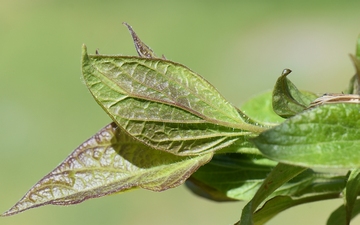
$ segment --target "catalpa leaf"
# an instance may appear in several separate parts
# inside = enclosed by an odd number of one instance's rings
[[[276,83],[274,88],[273,93],[272,103],[274,112],[280,116],[286,118],[293,116],[302,111],[306,109],[311,102],[318,96],[309,92],[303,92],[299,91],[296,87],[287,77],[292,71],[288,69],[285,69],[282,74],[278,79]]]
[[[81,145],[64,160],[61,164],[32,187],[20,201],[1,216],[7,216],[15,214],[31,208],[37,207],[49,204],[58,205],[67,205],[79,203],[87,199],[100,197],[114,193],[125,191],[137,187],[155,191],[161,191],[175,187],[181,184],[194,172],[202,165],[208,162],[212,158],[212,153],[189,157],[176,156],[172,154],[152,149],[129,136],[123,130],[119,129],[115,123],[111,123]]]
[[[225,100],[216,89],[201,77],[182,65],[169,61],[161,59],[118,56],[88,55],[84,46],[83,51],[83,76],[88,87],[95,99],[118,125],[136,139],[155,149],[170,152],[177,155],[194,155],[210,151],[216,151],[232,144],[243,136],[251,135],[255,132],[259,132],[265,129],[254,124],[252,120]]]
[[[254,138],[254,143],[264,155],[276,161],[297,165],[309,167],[330,168],[359,168],[360,166],[360,137],[360,104],[356,103],[330,103],[328,104],[323,104],[305,111],[287,120],[281,124],[262,133],[258,137]]]

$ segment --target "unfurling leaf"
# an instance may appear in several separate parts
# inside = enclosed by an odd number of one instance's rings
[[[224,99],[211,84],[184,66],[173,62],[161,59],[118,56],[88,55],[84,46],[83,53],[83,74],[85,82],[95,99],[118,125],[138,140],[153,148],[170,152],[177,155],[191,155],[218,150],[230,145],[244,136],[249,136],[264,129],[254,122]]]
[[[282,74],[278,79],[275,85],[273,92],[273,99],[272,103],[273,107],[275,113],[282,117],[287,118],[295,115],[301,112],[306,109],[311,102],[318,96],[309,92],[303,92],[299,91],[296,87],[287,77],[292,71],[288,69],[285,69]]]
[[[151,48],[148,46],[143,42],[140,39],[134,31],[132,27],[128,24],[125,22],[122,23],[128,28],[131,35],[133,39],[134,44],[139,56],[145,58],[157,58],[157,57]]]
[[[175,187],[181,184],[195,171],[202,165],[208,162],[212,158],[212,153],[189,157],[176,156],[172,154],[152,149],[128,136],[123,130],[119,129],[115,123],[111,123],[81,145],[72,153],[56,168],[42,179],[29,190],[23,198],[10,209],[1,215],[7,216],[21,212],[28,209],[49,204],[58,205],[67,205],[79,203],[87,199],[99,197],[139,187],[142,188],[155,191],[161,191]]]
[[[324,104],[307,110],[287,120],[281,124],[262,133],[253,140],[255,144],[264,155],[276,161],[297,165],[309,167],[332,168],[347,168],[351,169],[360,167],[360,112],[360,104],[352,103],[335,103],[333,104]]]

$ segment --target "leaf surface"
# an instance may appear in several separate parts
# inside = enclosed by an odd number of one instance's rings
[[[346,224],[350,224],[350,222],[353,217],[352,215],[354,210],[356,200],[360,192],[360,169],[356,169],[351,171],[344,191],[344,200],[346,215],[345,219],[346,223]]]
[[[274,112],[272,104],[272,92],[266,92],[255,96],[247,101],[241,106],[241,110],[254,120],[258,121],[263,124],[268,125],[272,125],[280,123],[284,121],[284,119]]]
[[[347,225],[346,220],[346,212],[345,207],[346,206],[342,205],[339,207],[334,211],[332,213],[328,219],[326,224],[329,225]],[[352,219],[360,213],[360,199],[357,199],[354,204],[353,211],[351,215],[351,219]]]
[[[270,220],[272,218],[283,211],[284,211],[292,207],[302,204],[310,203],[312,202],[330,199],[338,198],[338,194],[331,193],[329,194],[324,194],[308,196],[300,198],[293,198],[289,196],[277,196],[267,201],[263,206],[263,207],[256,211],[256,212],[253,217],[254,223],[256,225],[260,225],[264,224]]]
[[[352,103],[331,103],[321,105],[317,107],[307,110],[287,120],[281,124],[262,133],[258,137],[254,138],[254,143],[264,155],[276,161],[291,164],[309,167],[332,168],[360,168],[360,141],[360,104]]]
[[[201,77],[182,65],[161,59],[118,56],[88,55],[84,46],[83,59],[83,73],[85,81],[95,99],[118,125],[138,140],[153,148],[179,155],[194,155],[205,152],[221,149],[232,144],[243,136],[251,135],[255,132],[260,132],[263,128],[256,126],[252,120],[225,100],[214,87]]]
[[[264,201],[277,189],[281,186],[289,181],[301,173],[306,170],[306,168],[297,166],[293,166],[280,163],[278,163],[271,172],[266,178],[252,199],[243,209],[240,221],[235,224],[240,225],[250,225],[254,224],[254,213],[263,201]]]
[[[282,117],[287,118],[293,116],[302,111],[306,109],[309,104],[318,96],[309,92],[300,92],[297,88],[287,77],[292,71],[288,69],[285,69],[282,74],[278,79],[275,85],[273,92],[272,104],[275,113]]]
[[[100,197],[114,193],[125,191],[137,187],[155,191],[161,191],[175,187],[181,184],[195,171],[202,165],[208,162],[212,158],[212,153],[205,154],[191,157],[183,157],[160,151],[154,150],[130,137],[123,131],[117,127],[116,123],[111,123],[81,145],[64,160],[61,164],[32,187],[20,201],[1,216],[7,216],[21,212],[28,209],[49,204],[58,205],[67,205],[79,203],[87,199]]]

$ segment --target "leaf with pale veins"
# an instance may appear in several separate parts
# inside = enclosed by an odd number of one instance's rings
[[[161,191],[175,187],[185,182],[186,179],[202,165],[208,162],[212,157],[212,153],[189,157],[176,156],[167,152],[159,151],[150,148],[130,137],[125,132],[118,128],[115,123],[111,123],[102,129],[72,152],[61,164],[32,187],[21,200],[16,203],[12,208],[2,214],[1,216],[9,216],[24,211],[28,209],[50,204],[57,205],[69,205],[79,203],[87,199],[100,197],[114,193],[124,191],[138,187],[155,191]]]

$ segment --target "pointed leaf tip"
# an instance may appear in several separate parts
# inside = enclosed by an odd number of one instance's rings
[[[193,173],[201,166],[210,161],[212,157],[212,153],[189,157],[182,157],[154,150],[138,142],[117,127],[116,123],[111,123],[102,129],[92,137],[82,144],[73,152],[56,168],[38,182],[11,208],[2,214],[2,216],[8,216],[16,214],[32,208],[38,207],[50,204],[57,205],[67,205],[76,204],[88,199],[95,198],[140,187],[146,189],[156,191],[161,191],[181,185]]]
[[[85,58],[85,57],[88,58],[87,48],[85,44],[83,44],[82,47],[82,57]]]

